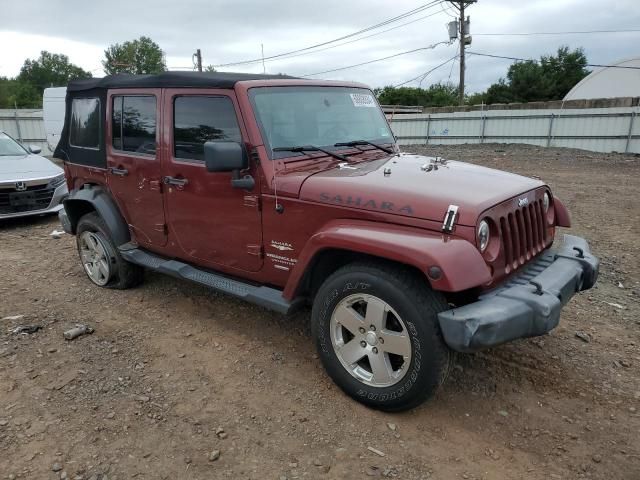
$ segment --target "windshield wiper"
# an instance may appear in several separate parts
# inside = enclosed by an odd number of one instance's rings
[[[342,142],[334,144],[335,147],[345,146],[350,147],[369,145],[381,150],[387,153],[391,154],[395,153],[395,151],[386,147],[384,147],[376,143],[364,140],[356,140],[348,142]]]
[[[277,147],[272,149],[272,151],[277,152],[282,152],[286,151],[291,152],[296,152],[318,151],[335,158],[346,162],[350,160],[344,156],[334,152],[315,146],[311,145],[306,146]]]

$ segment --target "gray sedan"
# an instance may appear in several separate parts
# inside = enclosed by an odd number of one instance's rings
[[[41,151],[39,147],[30,146],[28,150],[4,132],[0,131],[0,219],[59,212],[63,208],[62,201],[68,194],[64,173],[63,169],[42,156],[36,155]]]

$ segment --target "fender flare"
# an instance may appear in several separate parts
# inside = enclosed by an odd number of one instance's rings
[[[378,257],[412,266],[422,271],[434,290],[450,292],[458,292],[488,283],[492,279],[490,270],[481,254],[474,245],[464,239],[410,227],[357,220],[332,220],[308,240],[299,256],[286,284],[283,294],[286,299],[293,299],[308,267],[313,264],[314,258],[323,251],[330,249],[346,250]],[[439,267],[442,273],[437,280],[426,276],[430,267]]]
[[[64,209],[69,220],[70,226],[74,235],[80,218],[87,212],[87,204],[91,207],[90,210],[95,210],[105,223],[114,242],[118,246],[123,244],[129,242],[131,238],[128,226],[117,205],[110,195],[101,187],[90,185],[88,185],[83,188],[78,190],[73,190],[64,201]]]

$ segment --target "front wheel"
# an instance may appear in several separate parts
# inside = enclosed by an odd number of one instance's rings
[[[313,304],[312,327],[320,357],[328,373],[340,388],[355,399],[369,406],[387,411],[402,411],[416,406],[431,396],[445,379],[449,369],[451,353],[442,338],[437,318],[438,313],[449,308],[442,295],[431,290],[424,279],[412,271],[395,265],[380,263],[358,263],[341,268],[327,279],[320,288]]]

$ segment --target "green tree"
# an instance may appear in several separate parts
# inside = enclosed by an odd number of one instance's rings
[[[12,79],[5,77],[0,77],[0,108],[11,108],[13,102],[15,85],[16,81]]]
[[[44,88],[55,86],[66,86],[70,80],[75,79],[91,78],[91,73],[86,71],[70,62],[68,56],[61,54],[57,54],[46,51],[42,51],[36,60],[26,59],[17,78],[17,82],[28,84],[32,86],[42,95]]]
[[[142,36],[140,38],[132,41],[127,41],[121,44],[114,44],[109,46],[105,53],[105,59],[102,63],[105,72],[110,75],[119,73],[140,74],[154,74],[163,72],[167,70],[164,58],[164,53],[161,49],[158,44],[148,37]]]
[[[58,54],[43,51],[36,60],[26,59],[17,78],[0,77],[0,108],[12,108],[16,106],[20,108],[41,108],[43,89],[52,86],[66,86],[71,79],[92,77],[90,73],[71,63],[66,55]]]
[[[512,64],[509,68],[506,79],[502,78],[496,83],[490,86],[486,93],[487,103],[501,103],[524,102],[556,100],[562,99],[577,83],[590,73],[587,67],[587,59],[582,48],[571,51],[565,46],[558,48],[557,55],[542,56],[539,61],[525,61]]]
[[[426,89],[414,87],[399,87],[387,86],[381,89],[376,89],[375,92],[380,103],[387,105],[397,105],[424,106],[426,107],[455,105],[457,101],[457,86],[449,83],[437,83],[430,86]]]
[[[209,65],[204,68],[205,73],[206,72],[215,72],[217,71],[213,65]]]
[[[475,93],[467,95],[466,94],[465,103],[468,105],[475,105],[486,104],[487,102],[487,93],[485,92],[477,92],[479,93]]]
[[[579,82],[591,72],[587,68],[588,61],[583,49],[579,48],[570,52],[567,46],[563,46],[558,49],[556,56],[543,56],[540,61],[544,74],[548,79],[550,84],[549,89],[549,96],[553,99],[561,99]]]

